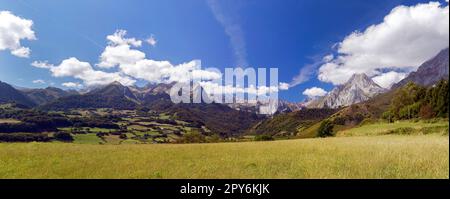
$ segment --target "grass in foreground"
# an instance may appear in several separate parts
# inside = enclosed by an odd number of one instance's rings
[[[55,143],[22,143],[0,144],[0,178],[444,178],[449,179],[449,136],[435,135],[417,135],[403,136],[395,135],[364,137],[344,137],[321,139],[313,139],[261,142],[175,145],[90,145]]]

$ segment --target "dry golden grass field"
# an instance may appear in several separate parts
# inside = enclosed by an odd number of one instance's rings
[[[296,178],[444,178],[449,179],[449,135],[431,134],[433,135],[395,135],[340,137],[320,139],[307,139],[265,142],[224,143],[208,144],[171,144],[153,145],[149,144],[119,145],[68,144],[64,143],[0,143],[0,178],[145,178]]]

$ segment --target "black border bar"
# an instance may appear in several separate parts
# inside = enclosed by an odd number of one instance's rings
[[[396,195],[403,196],[413,196],[418,197],[422,196],[428,198],[437,194],[442,194],[449,195],[449,179],[439,180],[274,180],[270,179],[264,180],[247,180],[243,179],[229,180],[224,180],[174,179],[172,180],[0,180],[0,193],[8,192],[17,194],[26,193],[40,194],[43,193],[57,193],[83,196],[93,194],[117,196],[131,196],[138,195],[157,196],[168,198],[271,198],[275,197],[292,198],[307,198],[299,196],[307,196],[307,195],[320,197],[327,196],[334,196],[338,195],[352,198],[383,197]],[[269,192],[261,195],[256,194],[238,193],[227,194],[223,193],[226,184],[269,184],[268,188]],[[217,191],[210,197],[204,194],[181,194],[181,187],[189,184],[196,186],[214,186],[223,190],[221,191]]]

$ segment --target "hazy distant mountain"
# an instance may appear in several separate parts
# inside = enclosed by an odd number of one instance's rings
[[[41,105],[55,100],[59,98],[64,97],[71,95],[75,95],[78,94],[75,90],[70,91],[66,91],[58,88],[52,87],[48,87],[44,89],[21,89],[22,94],[23,93],[35,103],[39,105]]]
[[[35,106],[36,104],[30,99],[22,93],[8,84],[0,81],[0,103],[13,103],[13,102],[28,106]]]
[[[257,101],[259,102],[253,101],[237,100],[236,103],[226,104],[231,108],[232,108],[236,110],[244,111],[254,113],[259,113],[260,111],[260,107],[263,106],[267,106],[268,102],[263,101],[265,100]],[[287,113],[288,113],[300,110],[304,107],[302,103],[300,103],[290,102],[285,100],[279,99],[278,102],[278,106],[274,114]]]
[[[307,108],[335,108],[347,106],[357,103],[365,101],[379,94],[388,91],[377,84],[370,78],[365,74],[354,74],[345,84],[337,86],[330,92],[325,96],[309,102],[307,104]]]
[[[426,62],[421,65],[416,72],[411,73],[404,79],[398,83],[393,86],[392,89],[400,88],[405,85],[409,82],[413,82],[420,85],[425,86],[430,86],[436,83],[442,79],[449,79],[449,48],[443,50],[437,55],[433,58]]]

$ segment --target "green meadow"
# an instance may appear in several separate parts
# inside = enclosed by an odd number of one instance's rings
[[[411,121],[397,121],[393,123],[389,123],[383,122],[364,125],[363,126],[346,130],[343,130],[337,133],[337,136],[367,136],[390,135],[394,134],[397,135],[420,135],[435,134],[448,135],[449,129],[449,125],[448,120],[429,120],[425,121],[421,120]]]

